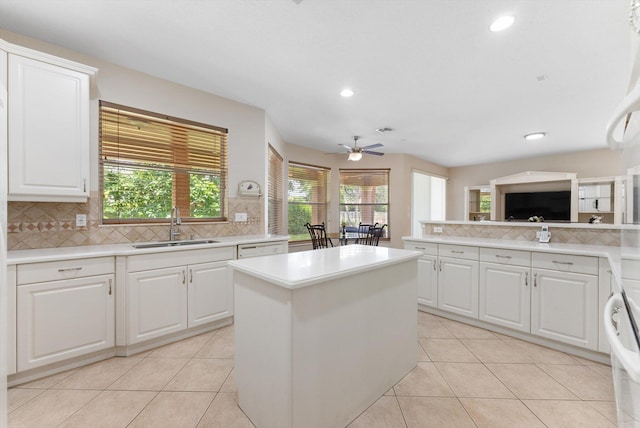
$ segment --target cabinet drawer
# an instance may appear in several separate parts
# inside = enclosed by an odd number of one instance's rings
[[[480,248],[480,260],[485,262],[498,263],[507,265],[530,266],[531,253],[527,251],[486,248]]]
[[[478,260],[479,256],[479,248],[475,247],[458,245],[443,244],[439,244],[438,248],[438,252],[439,256],[459,258],[466,259],[474,260]]]
[[[422,251],[423,255],[438,255],[438,248],[437,244],[433,243],[429,243],[416,241],[406,241],[404,247],[405,249],[410,250]]]
[[[96,258],[65,260],[50,262],[45,262],[25,264],[21,264],[17,266],[17,285],[85,277],[98,275],[111,274],[115,272],[114,257],[100,257]]]
[[[533,252],[532,254],[531,263],[532,267],[537,268],[548,269],[569,272],[581,273],[593,275],[598,275],[598,257],[561,254],[541,253]]]

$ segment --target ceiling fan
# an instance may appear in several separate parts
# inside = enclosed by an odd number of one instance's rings
[[[344,147],[349,155],[347,160],[355,161],[359,161],[365,153],[368,154],[378,156],[383,156],[385,153],[369,150],[374,148],[383,147],[383,144],[378,143],[362,147],[358,147],[357,142],[360,137],[358,136],[354,136],[354,146],[350,146],[345,144],[337,144],[340,146]]]

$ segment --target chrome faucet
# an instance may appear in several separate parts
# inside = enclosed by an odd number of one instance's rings
[[[178,206],[172,207],[170,225],[170,241],[174,241],[175,239],[180,233],[177,228],[181,223],[180,211]]]

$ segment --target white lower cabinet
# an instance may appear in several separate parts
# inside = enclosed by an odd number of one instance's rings
[[[232,315],[233,301],[233,288],[230,286],[220,286],[223,284],[231,284],[228,278],[227,261],[223,262],[215,262],[189,266],[188,295],[188,319],[187,323],[188,327],[193,327],[228,317]]]
[[[438,288],[438,308],[473,318],[478,318],[478,276],[479,262],[476,260],[472,260],[444,257],[439,257]]]
[[[233,316],[233,287],[227,272],[227,260],[233,259],[235,247],[223,247],[207,250],[195,250],[172,253],[148,254],[128,257],[127,290],[127,344],[134,344]]]
[[[131,344],[154,338],[185,329],[187,328],[187,303],[186,266],[137,272],[128,274],[128,343]]]
[[[531,333],[589,349],[598,350],[598,277],[594,275],[532,268],[533,281],[531,313]]]
[[[530,333],[530,267],[514,266],[494,263],[480,262],[479,298],[479,319],[485,321],[511,328],[520,331]]]
[[[17,368],[18,372],[75,357],[114,346],[114,274],[22,285],[17,287]]]
[[[418,303],[428,306],[437,308],[438,303],[437,299],[438,289],[438,269],[437,244],[414,242],[409,241],[405,243],[405,249],[420,251],[424,254],[418,260],[418,286],[417,295]]]

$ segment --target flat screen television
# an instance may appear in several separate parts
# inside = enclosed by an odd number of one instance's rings
[[[543,217],[545,221],[570,221],[571,207],[571,191],[555,191],[551,192],[539,192],[505,193],[505,220],[527,220],[533,216]]]

